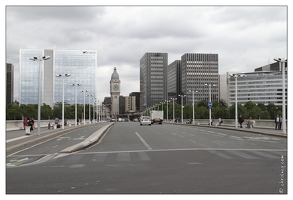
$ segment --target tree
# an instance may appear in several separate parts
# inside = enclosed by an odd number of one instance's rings
[[[41,119],[53,119],[54,115],[53,117],[53,112],[52,108],[48,105],[44,103],[42,107],[41,105]]]

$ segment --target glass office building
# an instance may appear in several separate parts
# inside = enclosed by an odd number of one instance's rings
[[[246,102],[251,101],[257,104],[261,103],[267,105],[271,103],[275,105],[282,105],[282,90],[283,92],[282,83],[283,81],[281,71],[277,72],[278,71],[254,71],[256,72],[240,73],[245,76],[237,77],[237,103],[244,105]],[[229,92],[229,106],[235,104],[235,78],[231,77],[227,73],[227,80]],[[287,106],[287,73],[286,71],[285,80],[285,102]]]
[[[151,106],[153,106],[167,99],[167,78],[166,80],[167,73],[166,73],[168,62],[168,53],[145,53],[143,57],[140,60],[140,112]]]
[[[87,95],[92,95],[92,97],[96,97],[95,90],[95,73],[97,65],[97,51],[89,50],[90,51],[78,50],[47,50],[39,49],[41,50],[29,49],[20,49],[20,104],[38,104],[38,93],[39,69],[41,69],[41,102],[51,106],[62,101],[63,87],[63,78],[64,80],[64,100],[66,104],[75,104],[75,89],[77,89],[77,104],[84,104],[84,94],[80,93],[81,90],[88,90]],[[40,59],[44,56],[50,56],[50,59],[46,60]],[[33,57],[38,57],[37,62],[29,59]],[[79,82],[81,86],[74,87],[70,84],[77,84]],[[70,74],[70,77],[64,77],[65,74]],[[89,103],[89,98],[87,96],[86,103]],[[64,76],[60,77],[57,77],[59,74]]]
[[[198,91],[194,93],[195,99],[195,103],[196,103],[202,100],[209,100],[209,87],[204,84],[212,85],[211,90],[211,101],[218,101],[219,97],[219,79],[218,58],[218,54],[206,53],[187,53],[181,56],[181,82],[182,94],[186,95],[186,104],[192,104],[193,99],[191,90]]]

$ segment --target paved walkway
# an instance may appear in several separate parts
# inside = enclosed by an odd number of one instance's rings
[[[287,134],[285,135],[283,134],[283,130],[276,130],[272,128],[266,128],[256,127],[251,129],[249,128],[237,128],[236,130],[235,126],[227,125],[222,125],[220,126],[212,125],[213,126],[205,125],[202,124],[200,125],[184,124],[178,123],[174,123],[175,125],[179,125],[196,126],[207,127],[216,128],[225,129],[241,131],[254,133],[259,134],[271,135],[273,136],[286,137],[287,139]]]
[[[41,127],[40,130],[40,135],[38,135],[38,131],[37,128],[33,130],[30,134],[26,134],[26,130],[16,130],[6,131],[6,153],[8,154],[13,153],[20,150],[30,146],[33,145],[40,143],[55,137],[58,136],[62,135],[69,132],[69,131],[82,128],[86,126],[89,126],[94,125],[99,123],[93,123],[91,124],[82,125],[74,126],[65,126],[64,129],[59,128],[57,129],[50,129]]]

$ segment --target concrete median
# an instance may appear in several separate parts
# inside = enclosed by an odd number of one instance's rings
[[[115,123],[111,123],[111,124],[105,126],[101,128],[95,132],[83,141],[79,143],[72,146],[66,148],[59,152],[62,153],[71,153],[82,149],[89,146],[90,145],[98,141],[101,136]]]

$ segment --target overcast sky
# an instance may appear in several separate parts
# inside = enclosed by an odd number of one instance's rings
[[[139,77],[140,67],[140,58],[147,52],[161,52],[168,53],[168,63],[179,60],[184,53],[214,53],[219,55],[219,73],[224,74],[229,71],[250,72],[259,67],[272,63],[275,57],[287,58],[287,42],[288,36],[287,17],[287,6],[268,6],[261,6],[37,6],[6,6],[6,62],[14,65],[17,73],[19,69],[19,49],[97,50],[98,54],[97,79],[97,94],[100,101],[106,96],[110,96],[109,83],[114,67],[116,67],[121,81],[121,95],[128,96],[130,92],[140,92]],[[16,97],[18,101],[18,88],[16,88]]]

